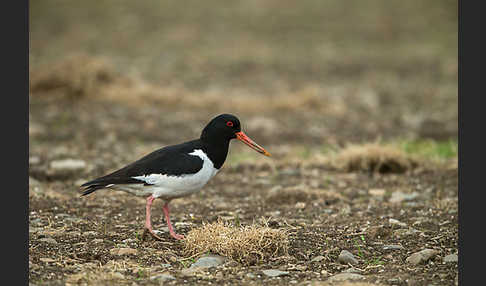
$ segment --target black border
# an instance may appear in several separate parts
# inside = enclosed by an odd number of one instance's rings
[[[486,46],[484,39],[484,11],[478,1],[470,1],[458,0],[458,109],[459,119],[458,123],[459,147],[458,163],[459,169],[459,182],[458,191],[459,207],[458,252],[459,262],[458,266],[459,278],[459,285],[472,285],[477,284],[477,280],[484,271],[483,266],[479,259],[484,251],[484,237],[482,233],[484,225],[484,202],[480,197],[484,192],[484,180],[480,180],[485,177],[484,158],[484,148],[486,141],[484,135],[483,119],[479,115],[483,115],[485,106],[479,102],[485,92],[484,57]],[[482,126],[473,126],[478,123]],[[475,98],[478,102],[474,104]],[[468,133],[468,138],[464,137]]]
[[[28,285],[29,274],[28,259],[29,252],[28,219],[29,201],[28,176],[29,132],[28,134],[29,101],[29,0],[22,1],[8,1],[2,2],[1,17],[2,42],[0,46],[2,50],[2,96],[2,130],[3,156],[2,160],[3,170],[2,201],[1,213],[3,236],[2,234],[3,258],[7,265],[4,272],[7,284],[18,285]]]

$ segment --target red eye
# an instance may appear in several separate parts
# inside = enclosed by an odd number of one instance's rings
[[[228,127],[233,127],[233,122],[229,121],[227,121],[226,124]]]

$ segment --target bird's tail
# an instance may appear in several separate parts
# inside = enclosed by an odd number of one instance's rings
[[[85,183],[80,186],[82,189],[83,187],[83,192],[81,196],[84,196],[96,191],[97,190],[102,189],[109,185],[109,183],[104,182],[99,178]]]

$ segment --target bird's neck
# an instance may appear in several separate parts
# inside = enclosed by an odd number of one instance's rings
[[[209,158],[213,163],[213,164],[216,169],[220,169],[224,163],[226,159],[228,153],[229,145],[229,140],[227,140],[208,142],[202,140],[203,146],[205,152]]]

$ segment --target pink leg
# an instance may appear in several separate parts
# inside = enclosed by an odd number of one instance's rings
[[[168,204],[169,204],[168,202],[164,204],[163,209],[168,226],[170,234],[172,237],[178,240],[185,238],[183,237],[185,236],[181,235],[175,233],[171,223],[170,221],[169,214],[169,209]]]
[[[145,230],[142,237],[142,240],[144,240],[147,230],[152,236],[153,237],[158,240],[162,240],[160,237],[155,234],[152,228],[151,221],[151,208],[152,204],[155,199],[156,198],[151,195],[147,198],[146,211],[146,215]]]

